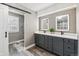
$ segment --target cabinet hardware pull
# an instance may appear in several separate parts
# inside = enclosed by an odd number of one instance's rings
[[[5,38],[7,38],[7,32],[5,32]]]
[[[68,48],[70,48],[69,46]]]

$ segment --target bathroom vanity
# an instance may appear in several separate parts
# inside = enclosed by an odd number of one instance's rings
[[[78,52],[78,35],[77,34],[65,33],[62,35],[59,33],[52,33],[54,34],[40,32],[35,32],[34,36],[35,40],[35,42],[36,46],[40,47],[52,53],[62,56],[75,56],[79,55]]]

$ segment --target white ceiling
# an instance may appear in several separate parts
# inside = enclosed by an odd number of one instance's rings
[[[19,4],[25,7],[34,11],[38,11],[50,6],[54,4],[55,3],[21,3]]]

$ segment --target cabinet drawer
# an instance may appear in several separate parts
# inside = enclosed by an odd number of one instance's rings
[[[73,43],[74,45],[74,40],[72,39],[64,39],[64,43],[71,44]]]
[[[74,53],[74,49],[67,47],[63,49],[65,50],[63,51],[67,51],[72,52]]]
[[[73,52],[65,51],[64,54],[64,56],[74,56],[74,53]]]
[[[71,44],[64,43],[64,49],[69,50],[74,50],[74,44],[73,43]]]

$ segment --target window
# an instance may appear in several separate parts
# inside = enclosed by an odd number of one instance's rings
[[[19,17],[11,15],[9,15],[8,24],[9,28],[9,32],[19,32]]]
[[[42,19],[40,23],[41,23],[41,29],[39,30],[48,30],[49,28],[49,19],[47,18],[43,19]]]
[[[56,30],[59,31],[69,31],[69,15],[68,14],[66,15],[57,16],[56,18]]]

